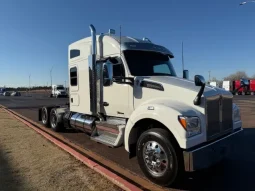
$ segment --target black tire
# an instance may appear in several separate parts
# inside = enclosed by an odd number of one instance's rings
[[[62,123],[60,122],[59,121],[59,115],[57,113],[56,108],[52,108],[54,109],[51,109],[50,116],[50,126],[55,132],[59,132],[64,130],[64,127]]]
[[[50,122],[49,117],[50,109],[46,107],[43,107],[41,113],[42,111],[41,115],[42,113],[42,122],[44,126],[49,127],[50,126]]]
[[[164,186],[168,186],[176,184],[183,178],[184,172],[184,167],[183,156],[181,155],[181,151],[178,145],[174,139],[171,136],[167,130],[156,128],[152,129],[146,131],[139,137],[136,150],[138,162],[142,171],[148,179],[157,184]],[[156,142],[160,146],[154,148],[160,148],[160,154],[163,154],[167,159],[162,161],[160,165],[165,167],[165,171],[160,174],[155,174],[150,170],[145,161],[146,160],[143,156],[146,145],[150,147],[150,146]],[[147,159],[151,158],[147,154]],[[151,160],[156,160],[155,158]],[[164,164],[162,165],[162,163],[166,163]],[[154,152],[155,154],[155,149]]]

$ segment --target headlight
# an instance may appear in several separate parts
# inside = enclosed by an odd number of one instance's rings
[[[183,116],[179,116],[178,119],[180,123],[187,132],[187,137],[191,137],[201,133],[201,128],[200,119],[197,117],[191,117]]]
[[[233,118],[234,122],[242,120],[241,119],[241,117],[239,107],[235,104],[233,104]]]

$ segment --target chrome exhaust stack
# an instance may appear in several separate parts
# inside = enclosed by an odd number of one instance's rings
[[[90,109],[92,114],[100,117],[100,113],[104,112],[103,111],[103,72],[102,65],[103,67],[103,62],[97,62],[96,57],[97,59],[97,48],[96,31],[95,27],[92,25],[89,26],[91,33],[92,42],[91,51],[91,56],[90,54],[88,58],[89,66],[89,74],[90,94]]]
[[[89,29],[90,27],[92,41],[90,42],[92,43],[91,50],[91,55],[88,56],[89,74],[90,95],[90,110],[93,115],[96,115],[97,113],[97,88],[96,83],[97,79],[96,64],[96,30],[94,26],[90,24]]]
[[[96,49],[97,51],[96,44],[96,31],[95,27],[91,24],[89,27],[91,32],[92,42],[92,55],[96,55]]]

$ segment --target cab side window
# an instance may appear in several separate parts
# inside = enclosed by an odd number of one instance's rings
[[[71,86],[77,86],[78,85],[77,74],[77,67],[74,67],[70,68],[70,82]]]
[[[116,77],[125,77],[125,69],[122,61],[120,57],[114,57],[111,61],[113,64],[113,76]]]

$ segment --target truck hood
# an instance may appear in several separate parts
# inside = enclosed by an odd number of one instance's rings
[[[160,83],[167,87],[170,85],[171,86],[173,86],[185,89],[190,91],[197,92],[200,90],[200,87],[196,86],[195,85],[194,81],[189,80],[177,77],[165,76],[151,76],[153,77],[145,78],[143,79],[146,80],[151,81],[153,82]],[[202,94],[206,97],[211,96],[218,94],[231,94],[230,92],[226,91],[222,88],[218,88],[210,85],[206,85],[204,90],[204,94]]]
[[[134,102],[136,107],[141,104],[151,102],[155,102],[158,98],[158,100],[167,99],[184,104],[197,109],[203,111],[204,106],[203,99],[200,105],[196,107],[193,103],[193,99],[194,100],[201,87],[195,86],[194,81],[188,80],[182,78],[167,76],[153,76],[149,77],[138,77],[134,80],[145,81],[163,85],[164,91],[157,90],[157,89],[141,87],[137,86],[134,93],[135,100]],[[233,96],[231,93],[221,88],[214,87],[206,84],[202,97],[210,97],[216,95],[226,95]]]

